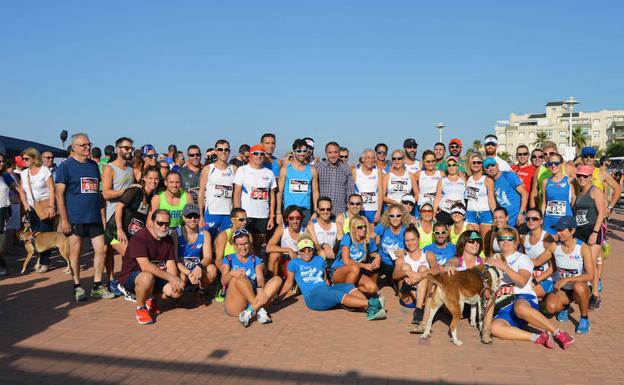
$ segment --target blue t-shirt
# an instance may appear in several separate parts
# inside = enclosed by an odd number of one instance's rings
[[[341,239],[339,251],[335,261],[332,265],[332,269],[336,270],[335,269],[344,265],[344,262],[342,258],[342,247],[345,246],[349,247],[350,257],[353,261],[358,262],[363,262],[365,259],[367,254],[379,251],[376,244],[372,238],[369,242],[366,252],[366,254],[364,250],[364,242],[358,243],[354,243],[352,242],[350,234],[345,234],[345,236]]]
[[[253,255],[249,256],[246,263],[242,263],[237,257],[237,254],[233,253],[225,257],[225,259],[223,262],[228,264],[230,268],[230,271],[239,270],[243,270],[248,278],[254,284],[254,288],[257,284],[257,280],[256,271],[255,267],[262,265],[262,260],[258,257]]]
[[[295,274],[295,279],[304,297],[304,298],[315,288],[319,286],[324,286],[327,284],[324,280],[324,274],[326,266],[325,260],[319,256],[315,256],[308,262],[303,261],[301,258],[296,258],[291,260],[288,265],[288,271]]]
[[[447,246],[443,248],[438,247],[435,243],[430,244],[423,249],[424,252],[431,252],[435,254],[436,262],[441,266],[447,263],[449,259],[453,258],[456,253],[456,247],[453,243],[448,242]]]
[[[502,171],[502,175],[494,181],[494,185],[496,200],[499,206],[503,207],[507,210],[509,217],[508,226],[514,226],[521,207],[521,194],[516,190],[518,186],[522,185],[522,181],[515,173],[507,171]]]
[[[385,227],[381,224],[377,224],[374,230],[376,235],[380,237],[379,248],[379,252],[382,262],[387,265],[394,265],[394,261],[390,255],[390,251],[394,249],[401,249],[405,250],[404,240],[404,236],[405,226],[402,226],[398,235],[395,235],[389,227]]]
[[[68,219],[70,224],[94,224],[101,223],[100,208],[100,193],[99,189],[100,175],[97,163],[92,160],[88,160],[84,163],[80,162],[71,156],[60,164],[56,174],[55,183],[65,184],[65,202]]]

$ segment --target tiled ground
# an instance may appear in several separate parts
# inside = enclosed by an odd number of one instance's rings
[[[592,329],[588,336],[580,336],[569,350],[549,350],[529,344],[496,340],[492,346],[481,345],[475,331],[462,319],[459,332],[464,345],[457,348],[448,341],[446,316],[435,323],[432,339],[424,341],[408,333],[410,314],[398,306],[390,289],[384,289],[390,311],[386,321],[366,322],[364,314],[337,310],[320,313],[307,310],[300,297],[287,307],[273,311],[274,324],[267,325],[254,324],[244,330],[235,319],[226,316],[221,305],[216,302],[205,308],[177,308],[164,312],[153,326],[139,326],[134,319],[134,305],[122,299],[91,301],[79,304],[73,302],[69,279],[62,271],[62,261],[54,260],[55,269],[44,275],[32,273],[22,276],[12,276],[0,279],[0,383],[23,384],[256,384],[260,383],[287,384],[355,383],[384,384],[448,383],[457,384],[624,384],[624,325],[619,310],[624,308],[624,283],[617,278],[624,273],[624,263],[621,258],[624,236],[619,226],[612,226],[613,253],[606,263],[604,308],[590,314]],[[88,263],[83,285],[89,287],[92,269]],[[562,327],[572,333],[574,324],[570,322]],[[578,311],[571,316],[578,319]]]

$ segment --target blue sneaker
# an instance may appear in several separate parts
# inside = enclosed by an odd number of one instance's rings
[[[110,292],[111,292],[117,297],[123,296],[124,294],[123,292],[119,290],[119,283],[117,280],[113,280],[108,283],[108,288]]]
[[[567,308],[562,310],[557,314],[557,320],[560,322],[567,322],[569,318],[569,309]]]
[[[588,333],[590,329],[590,323],[589,319],[582,318],[581,317],[578,325],[576,329],[576,333],[581,334],[588,334]]]
[[[599,293],[601,293],[603,289],[603,287],[602,280],[600,279],[599,278],[598,285],[597,284]]]
[[[383,309],[383,305],[379,297],[371,297],[368,302],[368,307],[370,308],[374,308],[378,310],[381,309]]]

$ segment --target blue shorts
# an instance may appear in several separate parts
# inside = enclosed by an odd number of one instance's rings
[[[483,224],[488,225],[493,225],[493,219],[491,211],[474,211],[470,210],[466,212],[466,216],[465,220],[467,224],[473,224],[479,225]]]
[[[135,293],[135,282],[136,278],[142,271],[135,271],[130,273],[130,274],[123,284],[124,288],[131,293]],[[153,289],[153,293],[161,293],[164,287],[168,282],[168,281],[158,277],[154,277],[155,281]]]
[[[528,322],[523,319],[519,318],[515,313],[514,308],[515,303],[519,300],[526,300],[530,304],[533,309],[539,310],[539,307],[536,296],[529,294],[516,294],[516,300],[498,311],[494,318],[495,319],[502,319],[506,321],[510,326],[522,329],[526,328]]]
[[[309,309],[317,311],[322,311],[331,309],[341,304],[342,298],[356,288],[353,284],[347,283],[339,283],[332,286],[324,285],[313,288],[304,299],[306,304]]]
[[[221,232],[231,227],[231,220],[229,215],[216,215],[210,214],[207,209],[204,214],[204,230],[209,232],[213,240],[215,240],[217,235]]]
[[[364,210],[360,212],[360,215],[365,216],[369,223],[374,223],[374,218],[376,211],[364,211]]]
[[[542,281],[539,283],[543,290],[544,290],[545,294],[550,294],[548,293],[554,292],[554,281],[550,279],[545,279],[547,280]]]

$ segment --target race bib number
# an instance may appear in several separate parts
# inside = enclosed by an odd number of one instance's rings
[[[127,230],[129,234],[133,235],[140,230],[145,226],[143,222],[138,219],[134,218],[132,218],[127,228]]]
[[[214,198],[223,199],[232,199],[233,193],[233,188],[232,186],[222,185],[215,185],[214,190]]]
[[[289,192],[292,193],[304,193],[302,194],[308,193],[309,189],[309,184],[307,180],[303,180],[291,179],[289,181]]]
[[[575,277],[580,275],[580,273],[578,269],[570,269],[558,268],[557,271],[559,275],[560,278],[568,278]]]
[[[252,188],[250,195],[251,199],[254,200],[259,200],[268,201],[269,199],[269,195],[268,188]]]
[[[189,270],[193,270],[196,265],[200,263],[200,259],[197,257],[184,257],[183,260],[184,266]]]
[[[465,198],[471,200],[475,200],[475,202],[478,198],[478,191],[480,191],[476,188],[471,186],[466,186],[465,194]]]
[[[406,192],[407,188],[407,182],[408,181],[395,179],[396,180],[392,180],[390,186],[393,191],[398,192]]]
[[[563,201],[549,201],[547,202],[546,213],[547,215],[562,216],[564,216],[566,213],[567,202]]]
[[[424,193],[423,196],[426,202],[433,202],[435,198],[436,194],[437,193],[434,192],[430,193]]]
[[[88,177],[82,177],[80,178],[81,184],[81,193],[85,194],[95,193],[99,193],[99,187],[98,178]]]
[[[544,264],[544,265],[535,267],[532,273],[532,276],[535,278],[541,276],[545,271],[548,267],[548,264]]]
[[[154,260],[150,261],[150,262],[157,266],[160,270],[165,271],[166,271],[166,262],[164,261]]]
[[[587,214],[587,210],[585,209],[578,209],[576,215],[576,221],[578,226],[580,226],[588,224]]]
[[[499,302],[514,294],[514,284],[508,284],[501,286],[496,292],[496,302]]]
[[[363,200],[363,204],[373,204],[377,202],[377,194],[373,192],[362,192],[360,194]]]

